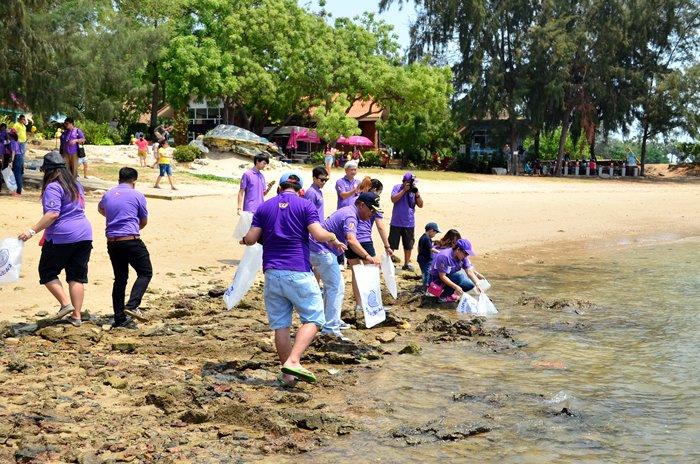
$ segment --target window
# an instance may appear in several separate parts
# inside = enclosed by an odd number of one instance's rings
[[[472,146],[477,146],[481,148],[482,148],[486,147],[487,137],[487,135],[486,130],[477,130],[472,132]]]

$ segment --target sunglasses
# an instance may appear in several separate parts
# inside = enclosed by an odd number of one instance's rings
[[[326,182],[330,179],[328,178],[318,178],[318,180],[325,183]]]

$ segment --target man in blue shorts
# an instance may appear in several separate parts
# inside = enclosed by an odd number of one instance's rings
[[[279,380],[286,385],[293,385],[298,379],[315,383],[315,375],[300,365],[301,356],[325,322],[323,302],[319,286],[311,270],[309,247],[310,237],[340,251],[346,248],[334,235],[322,228],[316,209],[310,202],[297,194],[304,187],[300,176],[288,172],[280,178],[278,195],[260,205],[253,216],[252,227],[240,243],[250,245],[260,242],[263,247],[263,269],[265,276],[264,298],[270,326],[274,330],[276,347],[282,370]],[[292,310],[296,306],[302,325],[298,330],[293,345],[289,334],[292,323]]]

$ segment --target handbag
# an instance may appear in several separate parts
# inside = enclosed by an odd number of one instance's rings
[[[77,154],[78,158],[85,158],[86,154],[83,146],[82,145],[78,145],[78,150]]]
[[[429,285],[427,289],[427,292],[431,295],[437,298],[441,296],[444,291],[444,285],[436,281],[432,281]]]

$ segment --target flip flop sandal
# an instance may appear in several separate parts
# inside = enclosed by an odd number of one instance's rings
[[[295,386],[298,381],[296,378],[292,381],[285,380],[285,374],[283,373],[279,373],[277,377],[277,381],[282,385],[280,386],[291,388],[295,387]]]
[[[283,373],[291,375],[295,377],[300,380],[311,383],[315,383],[317,379],[314,374],[310,371],[302,367],[291,367],[283,366],[281,369]]]

